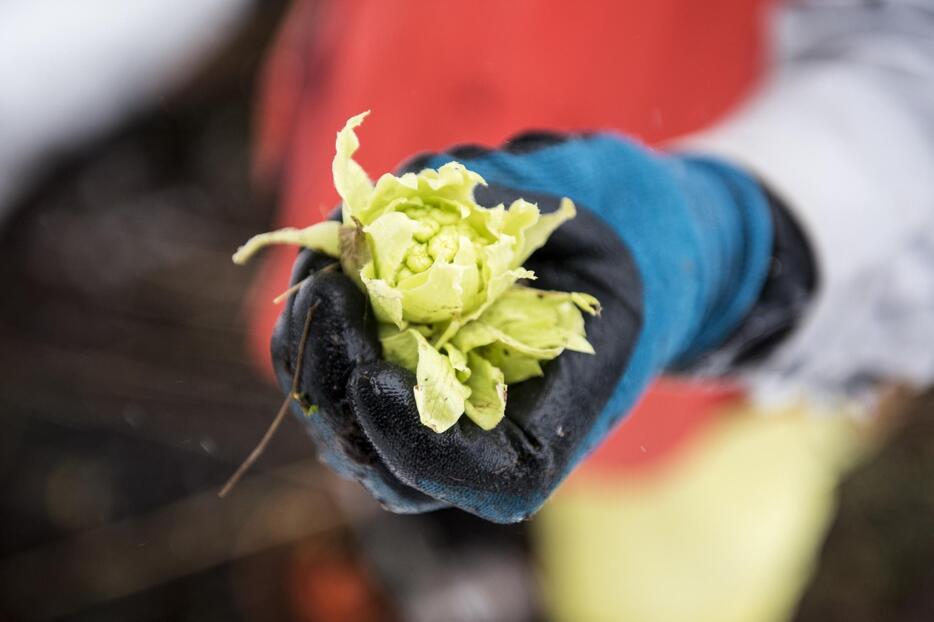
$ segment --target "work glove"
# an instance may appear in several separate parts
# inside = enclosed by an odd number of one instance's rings
[[[452,505],[495,522],[517,522],[532,515],[571,471],[631,409],[649,382],[666,368],[687,363],[718,347],[736,330],[760,294],[768,274],[773,243],[773,216],[764,192],[753,178],[727,163],[700,156],[663,154],[611,134],[573,135],[527,134],[494,151],[472,146],[414,159],[403,171],[436,168],[454,159],[483,176],[489,184],[476,190],[480,205],[508,204],[520,197],[536,203],[543,212],[554,211],[564,196],[577,206],[577,217],[561,226],[525,264],[536,273],[535,288],[592,293],[602,304],[602,315],[586,320],[587,337],[596,350],[593,355],[567,351],[544,366],[544,376],[509,386],[505,419],[491,431],[483,431],[465,416],[443,434],[421,425],[413,393],[415,375],[382,359],[375,319],[364,293],[325,256],[307,249],[300,252],[292,274],[292,284],[303,283],[286,304],[273,334],[272,353],[280,385],[290,392],[308,312],[313,308],[299,371],[297,415],[306,425],[324,461],[340,474],[357,479],[389,510],[414,513]]]

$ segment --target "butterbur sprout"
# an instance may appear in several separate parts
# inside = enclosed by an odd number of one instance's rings
[[[234,254],[235,263],[243,263],[265,244],[296,244],[340,259],[342,269],[365,290],[378,321],[384,358],[416,373],[414,395],[422,423],[440,434],[465,414],[482,429],[491,430],[504,416],[508,385],[542,374],[541,362],[555,358],[565,350],[594,353],[585,336],[582,313],[599,314],[599,302],[589,294],[541,291],[517,283],[520,279],[533,280],[535,275],[521,264],[546,241],[556,228],[576,215],[572,201],[563,199],[557,212],[542,215],[536,205],[520,198],[508,206],[482,207],[474,201],[474,189],[485,180],[458,162],[403,175],[385,174],[374,184],[353,157],[360,144],[355,132],[368,112],[352,117],[338,134],[332,169],[334,184],[342,200],[342,222],[326,221],[304,229],[285,229],[255,236]]]

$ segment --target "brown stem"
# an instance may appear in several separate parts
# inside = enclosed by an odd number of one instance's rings
[[[303,284],[310,278],[310,276],[303,279],[280,294],[274,298],[272,302],[275,304],[277,304],[281,302],[300,289]]]
[[[254,449],[228,480],[218,494],[221,499],[227,495],[264,452],[272,438],[284,419],[292,399],[298,400],[298,387],[302,366],[305,344],[307,340],[311,322],[318,303],[316,302],[309,308],[305,321],[302,335],[299,345],[298,354],[295,366],[290,394],[287,395],[275,417],[262,438]]]

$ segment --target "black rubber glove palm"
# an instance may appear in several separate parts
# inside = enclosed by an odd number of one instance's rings
[[[451,504],[497,522],[515,522],[532,514],[571,470],[632,407],[651,379],[669,365],[693,359],[718,346],[738,327],[758,297],[767,274],[773,237],[768,201],[756,181],[730,164],[708,158],[659,154],[618,136],[598,134],[584,136],[525,135],[497,151],[469,148],[416,160],[407,169],[436,168],[455,158],[491,182],[476,192],[479,203],[491,206],[521,197],[537,203],[542,211],[554,211],[564,195],[575,201],[579,216],[563,225],[525,264],[537,274],[536,288],[589,292],[603,303],[602,317],[586,319],[587,334],[597,354],[564,353],[544,366],[544,376],[510,386],[505,419],[492,431],[482,431],[466,418],[439,435],[420,423],[413,395],[414,375],[381,360],[375,323],[364,295],[347,276],[324,268],[334,261],[306,251],[299,256],[292,283],[307,279],[283,311],[273,341],[273,354],[283,388],[288,390],[308,310],[315,309],[301,367],[300,391],[306,404],[318,405],[317,414],[303,415],[324,459],[337,471],[359,480],[391,510],[416,512]]]
[[[309,308],[315,307],[301,369],[300,391],[307,404],[317,405],[317,412],[306,417],[326,461],[336,470],[359,480],[382,502],[395,511],[421,511],[450,504],[498,522],[518,521],[537,509],[566,472],[568,460],[598,417],[621,377],[641,323],[641,286],[628,252],[614,232],[584,206],[578,205],[578,216],[558,229],[546,246],[535,253],[525,264],[537,274],[536,288],[587,292],[597,297],[604,307],[600,318],[587,318],[587,333],[596,350],[595,355],[566,352],[544,366],[544,376],[510,386],[505,418],[493,431],[483,431],[465,417],[441,435],[420,424],[413,395],[414,374],[381,359],[375,323],[362,290],[337,270],[323,270],[335,260],[308,250],[301,251],[292,275],[293,285],[309,277],[287,303],[273,336],[273,357],[283,389],[290,387],[299,343]],[[557,209],[560,198],[492,186],[478,190],[477,201],[484,205],[509,204],[519,196],[538,203],[543,213]]]

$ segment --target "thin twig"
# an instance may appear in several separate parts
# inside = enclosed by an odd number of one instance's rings
[[[275,417],[262,438],[254,449],[228,480],[218,494],[221,499],[226,496],[263,453],[283,420],[289,408],[291,400],[298,400],[298,386],[301,373],[305,344],[308,337],[311,322],[318,304],[316,301],[308,310],[298,351],[290,394],[286,396]]]
[[[277,414],[261,440],[251,453],[228,480],[218,494],[220,498],[224,498],[261,455],[264,451],[269,442],[283,420],[285,415],[288,411],[291,400],[291,394],[284,400]]]
[[[272,302],[275,304],[278,304],[300,289],[303,284],[312,276],[310,275],[304,279],[303,279],[280,294],[274,298]]]
[[[295,284],[274,298],[272,302],[278,304],[300,289],[303,284],[311,278],[314,274],[311,274]],[[334,271],[340,264],[335,262],[327,265],[319,271],[317,271],[322,273]]]
[[[305,346],[308,338],[310,326],[315,311],[318,306],[318,302],[314,302],[307,313],[299,346],[295,372],[293,375],[293,380],[291,388],[291,397],[297,400],[298,386],[299,380],[302,368],[303,358]]]

